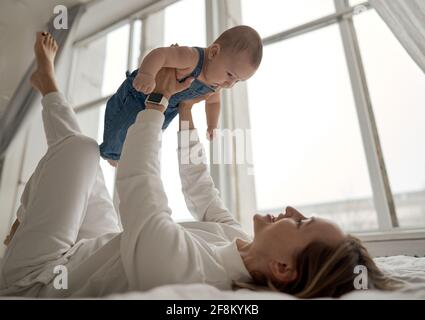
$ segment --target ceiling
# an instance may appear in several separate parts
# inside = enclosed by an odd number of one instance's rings
[[[136,12],[142,8],[160,1],[159,0],[47,0],[0,0],[0,47],[0,116],[33,59],[33,53],[34,35],[36,31],[44,29],[47,23],[54,13],[53,10],[56,5],[64,5],[69,8],[79,3],[90,3],[90,6],[84,15],[80,22],[75,36],[78,38],[91,33],[104,27],[112,22],[127,16],[132,13]]]
[[[45,0],[41,1],[27,0],[2,0],[0,6],[0,87],[0,114],[13,93],[25,71],[32,61],[33,54],[32,49],[34,41],[34,31],[43,29],[52,15],[54,7],[60,4],[69,7],[82,2],[88,2],[88,0]]]

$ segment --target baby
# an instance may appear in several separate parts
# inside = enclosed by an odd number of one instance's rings
[[[237,26],[224,32],[207,48],[177,46],[158,48],[151,51],[143,60],[139,69],[131,73],[127,72],[127,78],[113,96],[108,100],[105,113],[105,121],[103,142],[100,146],[100,153],[111,165],[115,166],[120,157],[127,130],[134,122],[138,113],[145,108],[145,100],[158,98],[153,91],[155,87],[155,77],[161,68],[175,68],[178,81],[182,82],[190,78],[194,78],[189,88],[170,97],[166,111],[163,129],[167,128],[171,121],[178,113],[178,107],[181,102],[194,99],[206,99],[207,137],[212,140],[214,130],[218,125],[221,105],[220,98],[220,88],[231,88],[236,82],[247,80],[255,73],[259,66],[262,58],[262,43],[261,38],[255,30],[247,26]]]

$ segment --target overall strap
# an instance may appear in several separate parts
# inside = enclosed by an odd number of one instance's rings
[[[196,79],[200,74],[201,74],[204,63],[205,56],[204,53],[204,48],[194,47],[198,52],[199,55],[199,59],[197,64],[195,68],[190,75],[179,80],[179,82],[184,82],[187,78],[192,77]]]
[[[199,59],[197,65],[191,74],[192,77],[196,78],[201,74],[204,63],[204,58],[205,60],[204,53],[204,49],[199,47],[193,47],[198,51],[199,57]]]

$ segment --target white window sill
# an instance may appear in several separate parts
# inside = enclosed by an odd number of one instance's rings
[[[395,230],[387,231],[368,232],[360,233],[352,233],[360,239],[365,242],[391,241],[396,240],[416,240],[425,239],[425,229],[393,229]]]

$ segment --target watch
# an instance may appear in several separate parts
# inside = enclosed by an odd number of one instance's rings
[[[160,93],[152,93],[148,95],[145,101],[145,104],[148,103],[152,104],[161,105],[167,108],[169,103],[168,99],[162,94]]]

